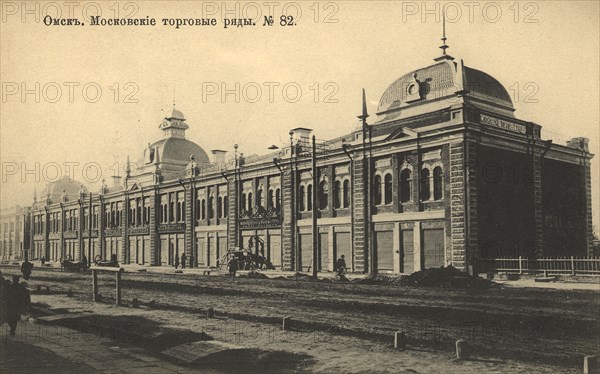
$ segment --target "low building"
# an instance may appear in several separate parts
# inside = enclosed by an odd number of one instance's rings
[[[2,260],[19,260],[24,258],[26,252],[29,247],[29,211],[27,207],[17,206],[5,207],[0,210],[0,256]]]

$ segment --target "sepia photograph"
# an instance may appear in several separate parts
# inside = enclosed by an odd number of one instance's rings
[[[600,0],[448,1],[354,0],[238,1],[146,0],[44,1],[0,0],[0,373],[205,373],[209,374],[284,373],[424,373],[537,373],[600,374]]]

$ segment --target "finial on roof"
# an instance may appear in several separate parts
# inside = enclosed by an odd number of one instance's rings
[[[453,60],[454,58],[446,53],[446,49],[450,48],[449,47],[446,43],[447,37],[446,39],[445,24],[445,12],[442,12],[442,37],[441,39],[443,43],[439,48],[443,50],[442,56],[436,58],[433,60],[438,61],[447,59],[449,60]]]
[[[369,117],[367,110],[366,99],[366,95],[364,87],[362,90],[362,114],[357,117],[362,120],[365,124],[367,118]]]
[[[129,179],[131,175],[131,171],[130,160],[129,155],[127,155],[127,159],[126,168],[125,173],[126,171],[126,179]]]

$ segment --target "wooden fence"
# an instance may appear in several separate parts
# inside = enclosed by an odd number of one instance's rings
[[[564,257],[540,258],[530,259],[519,256],[518,258],[504,258],[478,259],[480,272],[487,272],[491,271],[500,272],[505,272],[522,274],[527,273],[540,273],[560,275],[600,275],[600,257],[596,256],[588,257]]]

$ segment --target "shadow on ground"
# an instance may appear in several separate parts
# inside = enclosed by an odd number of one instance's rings
[[[227,349],[204,356],[191,362],[183,362],[173,357],[160,353],[166,350],[183,344],[201,341],[212,341],[212,337],[203,332],[195,332],[183,329],[167,328],[160,323],[141,316],[112,316],[92,314],[73,317],[67,315],[63,318],[56,319],[51,322],[83,333],[91,334],[111,340],[109,346],[130,346],[144,349],[148,353],[165,360],[192,368],[209,368],[218,372],[229,373],[295,373],[300,372],[314,364],[313,356],[282,351],[274,351],[240,347],[233,349]],[[59,309],[60,314],[66,313],[64,309]],[[58,310],[52,310],[53,314]]]

